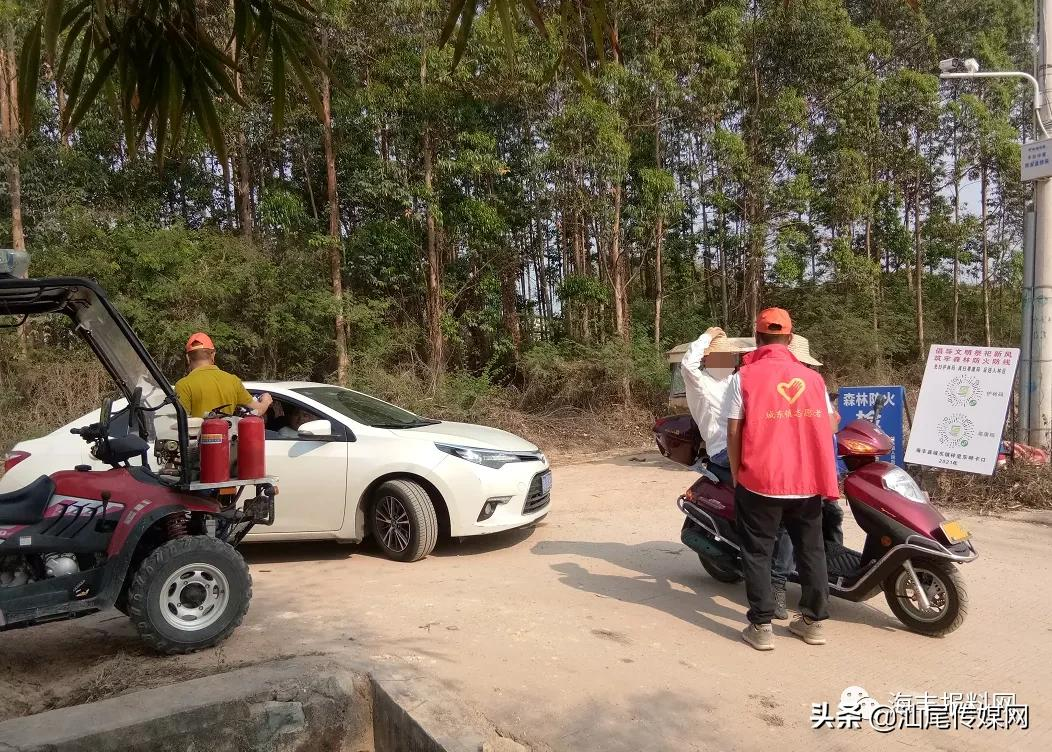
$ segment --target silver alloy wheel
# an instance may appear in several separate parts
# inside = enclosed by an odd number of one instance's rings
[[[923,622],[935,622],[942,617],[949,603],[948,588],[936,572],[931,571],[920,564],[913,564],[914,569],[930,605],[926,611],[922,606],[917,593],[918,585],[904,568],[899,574],[895,583],[895,595],[913,618]]]
[[[412,531],[412,527],[408,513],[401,501],[397,498],[389,495],[378,500],[375,515],[376,533],[386,547],[397,553],[403,552],[409,547]]]
[[[183,566],[167,578],[160,592],[159,603],[161,612],[166,622],[171,626],[182,631],[199,631],[212,625],[223,615],[230,599],[230,588],[226,577],[217,567],[202,563],[191,563]]]

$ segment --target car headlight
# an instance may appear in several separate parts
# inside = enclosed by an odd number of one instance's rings
[[[520,455],[502,451],[459,446],[435,443],[436,448],[443,452],[473,463],[495,469],[499,469],[506,464],[521,461]]]
[[[920,488],[912,477],[903,469],[895,467],[886,472],[881,479],[885,489],[899,494],[912,501],[919,503],[927,503],[927,496]]]

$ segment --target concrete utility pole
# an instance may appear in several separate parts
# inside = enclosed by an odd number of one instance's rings
[[[1029,369],[1020,380],[1020,390],[1027,390],[1029,414],[1025,424],[1028,428],[1029,444],[1047,449],[1052,448],[1052,186],[1047,178],[1034,181],[1034,210],[1035,218],[1033,264],[1033,278],[1030,355]],[[1035,111],[1039,127],[1043,132],[1052,118],[1048,105],[1052,89],[1052,28],[1048,25],[1052,17],[1052,0],[1036,0],[1038,47],[1035,75],[1039,83],[1041,99],[1035,102]]]
[[[1033,206],[1026,216],[1024,232],[1023,305],[1019,373],[1019,410],[1020,432],[1028,444],[1052,450],[1052,183],[1052,166],[1041,167],[1049,161],[1028,164],[1028,151],[1032,143],[1024,146],[1024,179],[1034,182]],[[942,61],[940,79],[1017,77],[1027,80],[1034,88],[1035,125],[1043,139],[1035,144],[1040,149],[1052,147],[1049,129],[1052,124],[1052,35],[1052,0],[1035,0],[1035,9],[1038,47],[1034,75],[1021,72],[979,72],[979,64],[973,59],[962,60],[955,58]]]

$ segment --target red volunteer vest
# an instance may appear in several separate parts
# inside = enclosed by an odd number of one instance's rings
[[[839,494],[825,384],[819,374],[800,363],[785,345],[766,345],[743,358],[746,364],[739,370],[744,412],[742,446],[738,482],[753,493],[769,496],[821,497],[836,499]]]

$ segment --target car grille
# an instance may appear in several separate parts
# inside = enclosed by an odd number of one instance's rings
[[[523,514],[530,514],[538,511],[546,507],[550,502],[550,491],[544,494],[543,487],[543,478],[545,474],[550,473],[550,471],[545,471],[534,476],[527,494],[525,504],[523,508]]]

